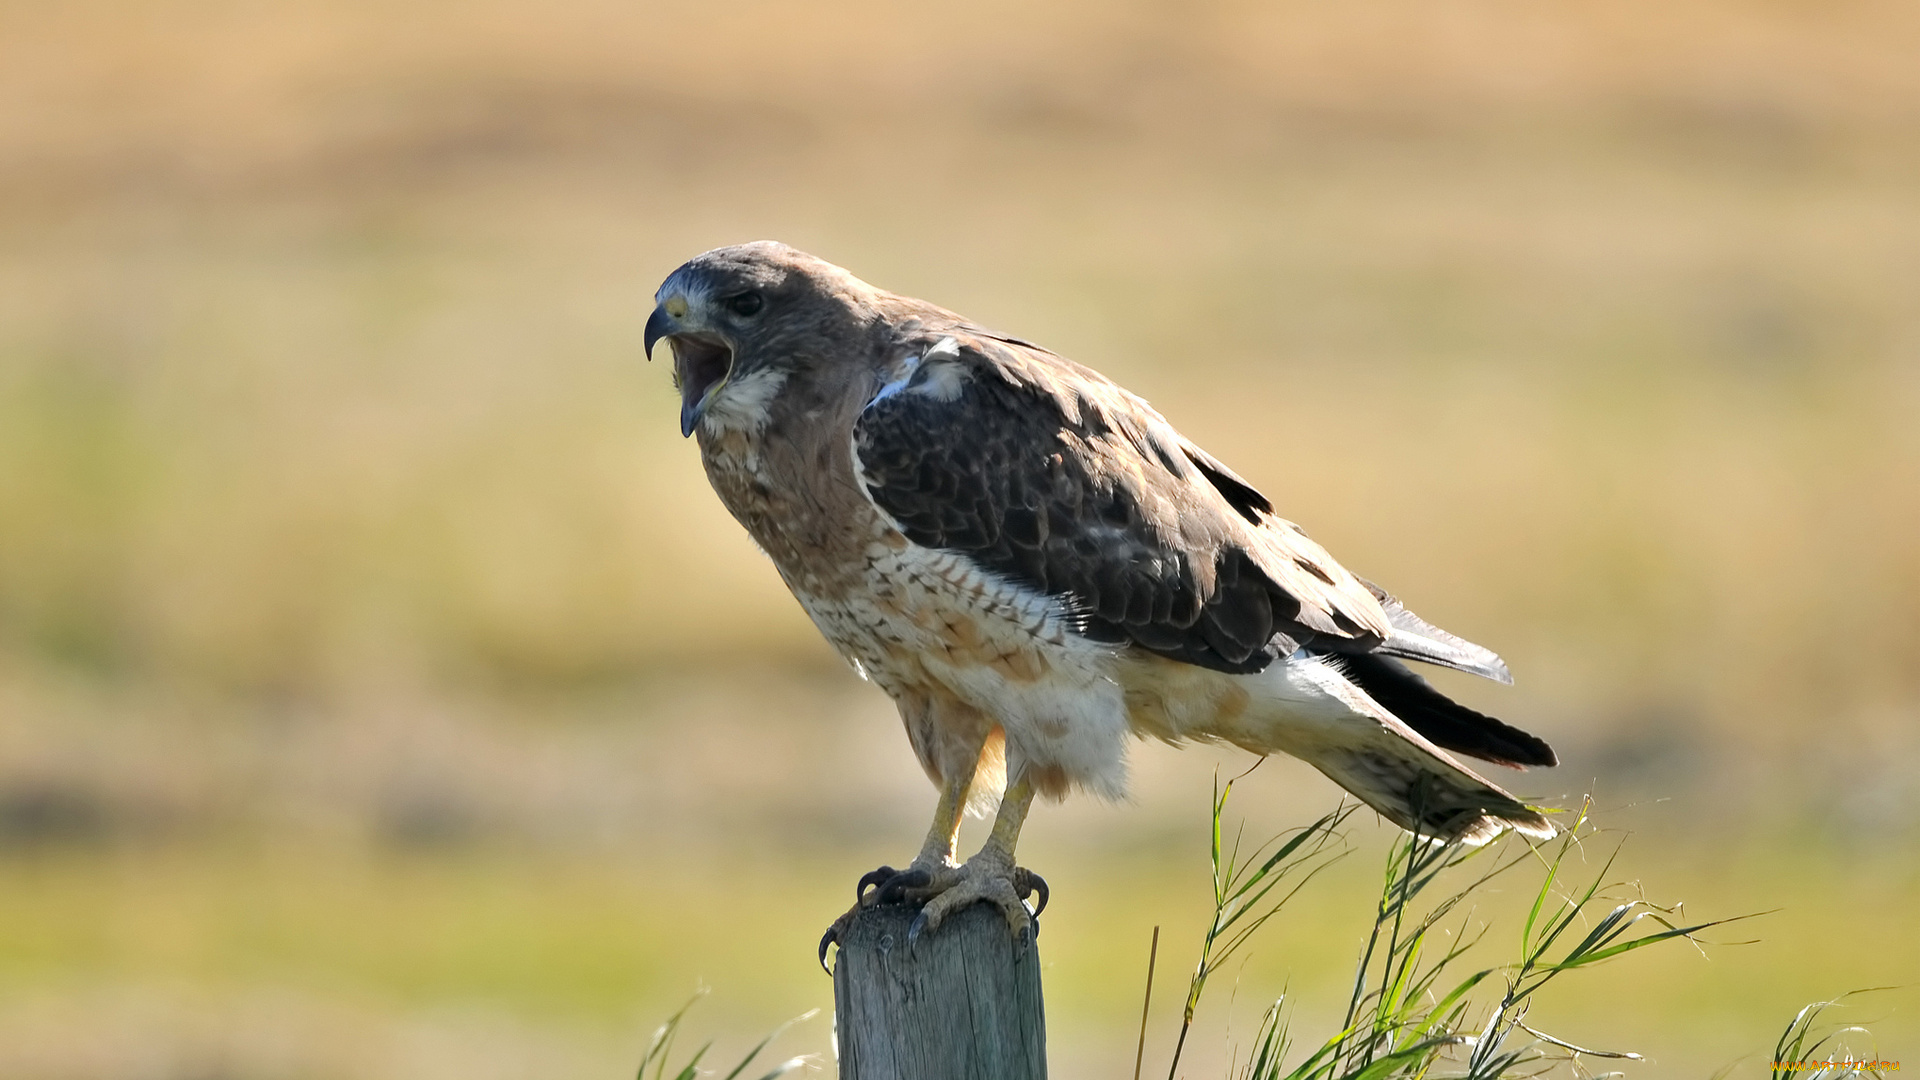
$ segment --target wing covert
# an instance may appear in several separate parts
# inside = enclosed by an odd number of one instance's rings
[[[1244,481],[1186,441],[1143,402],[1088,369],[1021,343],[970,334],[944,337],[904,364],[861,413],[852,433],[856,470],[870,498],[915,544],[965,552],[983,566],[1065,602],[1085,636],[1114,644],[1129,643],[1175,659],[1237,674],[1254,671],[1325,634],[1359,646],[1380,641],[1389,632],[1384,612],[1363,586],[1293,526],[1271,516],[1267,501]]]

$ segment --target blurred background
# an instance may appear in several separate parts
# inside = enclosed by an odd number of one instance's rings
[[[1905,983],[1840,1015],[1873,1026],[1883,1059],[1920,1055],[1920,7],[1899,0],[1297,3],[656,4],[605,0],[8,0],[0,3],[0,1075],[23,1080],[626,1076],[653,1026],[703,982],[715,990],[688,1023],[734,1056],[782,1019],[831,1002],[812,946],[862,870],[916,850],[932,800],[886,700],[839,664],[705,485],[664,366],[641,355],[641,327],[660,279],[703,248],[772,236],[1105,370],[1251,479],[1347,564],[1510,660],[1516,688],[1444,679],[1453,693],[1550,738],[1566,764],[1510,780],[1523,794],[1573,805],[1593,792],[1603,825],[1631,834],[1617,872],[1698,918],[1779,909],[1720,937],[1758,943],[1649,951],[1541,1000],[1529,1022],[1576,1041],[1649,1054],[1628,1076],[1757,1075],[1795,1009],[1855,987]],[[1207,903],[1205,819],[1212,775],[1245,755],[1137,746],[1132,801],[1040,809],[1021,851],[1054,885],[1044,938],[1055,1075],[1126,1075],[1152,925],[1165,927],[1148,1059],[1165,1061]],[[1265,1001],[1289,988],[1311,1033],[1342,1003],[1388,832],[1363,825],[1352,857],[1266,935],[1203,1015],[1185,1074],[1215,1077]],[[1305,822],[1334,804],[1337,790],[1297,762],[1270,761],[1236,792],[1251,835]],[[826,1016],[798,1025],[775,1049],[832,1058]]]

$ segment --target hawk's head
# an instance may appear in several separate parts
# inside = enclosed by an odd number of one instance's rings
[[[868,318],[863,300],[873,290],[841,268],[775,241],[763,241],[710,250],[688,261],[671,274],[656,293],[656,307],[646,324],[644,345],[650,356],[656,342],[665,337],[674,353],[675,380],[683,399],[682,435],[690,435],[706,416],[735,427],[749,425],[761,418],[774,395],[801,367],[825,359],[826,343],[856,334]]]

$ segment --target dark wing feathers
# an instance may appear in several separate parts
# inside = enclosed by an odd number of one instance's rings
[[[1512,685],[1513,679],[1504,661],[1492,651],[1429,624],[1410,611],[1396,598],[1374,583],[1361,579],[1382,605],[1392,629],[1386,642],[1375,650],[1386,655],[1425,662],[1477,675],[1508,685]]]
[[[1189,460],[1239,514],[1255,525],[1262,524],[1261,514],[1271,514],[1273,509],[1269,500],[1231,470],[1196,447],[1186,447],[1186,455]]]
[[[1390,629],[1374,597],[1295,528],[1267,515],[1269,504],[1251,486],[1189,444],[1148,407],[1090,370],[1006,339],[969,336],[868,405],[855,425],[854,446],[866,491],[915,544],[967,552],[985,567],[1069,602],[1080,613],[1087,636],[1117,644],[1128,642],[1175,659],[1235,674],[1257,671],[1302,645],[1326,636],[1370,648]],[[957,374],[936,378],[926,369],[935,363],[959,366],[960,393],[940,392]]]
[[[1338,660],[1344,675],[1377,703],[1437,746],[1501,764],[1516,766],[1556,766],[1558,757],[1546,742],[1526,732],[1449,699],[1403,663],[1385,654],[1342,655]]]

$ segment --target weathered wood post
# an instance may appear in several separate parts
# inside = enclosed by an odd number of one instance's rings
[[[835,1025],[841,1080],[1042,1080],[1046,1075],[1044,1014],[1037,940],[1020,952],[1000,911],[982,902],[955,913],[936,931],[922,934],[909,950],[906,937],[916,909],[901,905],[876,906],[858,914],[842,940],[834,967]]]

